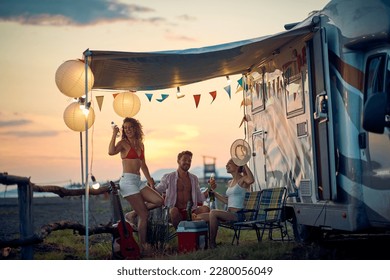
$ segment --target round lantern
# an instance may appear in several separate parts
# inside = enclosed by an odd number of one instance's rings
[[[86,117],[88,120],[88,128],[90,128],[94,123],[95,118],[95,114],[93,108],[91,107],[90,106],[88,116],[85,115],[78,102],[73,102],[66,108],[64,112],[63,117],[65,124],[72,130],[81,132],[86,130],[85,125]]]
[[[139,112],[141,103],[139,98],[135,93],[131,92],[123,92],[118,94],[117,94],[115,98],[114,97],[113,106],[114,110],[119,116],[124,117],[132,117],[136,115]]]
[[[58,89],[65,95],[70,97],[77,98],[82,96],[86,94],[85,89],[85,63],[81,60],[68,60],[59,66],[57,70],[55,75],[55,79]],[[88,65],[88,78],[88,92],[92,89],[94,82],[94,78],[93,74],[91,70]]]

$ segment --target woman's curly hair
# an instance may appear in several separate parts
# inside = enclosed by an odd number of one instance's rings
[[[123,120],[122,131],[122,139],[127,139],[127,136],[125,135],[123,125],[126,123],[132,123],[130,124],[134,127],[135,133],[135,137],[139,142],[140,145],[143,141],[144,137],[143,128],[140,122],[136,119],[128,117],[127,117]]]

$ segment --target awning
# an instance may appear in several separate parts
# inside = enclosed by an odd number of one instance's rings
[[[152,52],[123,52],[90,50],[91,58],[90,66],[95,77],[94,89],[135,90],[154,90],[172,88],[223,76],[247,73],[264,59],[294,39],[305,36],[311,31],[311,24],[306,24],[278,34],[247,40],[208,47],[183,50]]]

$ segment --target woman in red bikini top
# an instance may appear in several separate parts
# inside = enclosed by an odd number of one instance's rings
[[[121,158],[124,159],[137,159],[144,160],[144,152],[142,148],[139,155],[134,147],[130,147],[130,149],[128,153],[125,158]]]
[[[108,151],[109,155],[115,155],[119,153],[122,159],[123,173],[119,183],[121,195],[129,202],[132,208],[136,213],[138,217],[138,233],[141,246],[141,251],[146,245],[146,238],[147,226],[148,210],[159,207],[163,204],[163,199],[159,193],[154,190],[154,181],[151,177],[145,160],[145,150],[143,142],[143,135],[142,127],[138,120],[131,118],[124,118],[122,129],[123,127],[122,139],[117,143],[115,143],[117,134],[120,130],[116,125],[113,129],[113,134],[110,142]],[[146,184],[141,183],[140,172],[141,170],[151,187],[146,187]]]

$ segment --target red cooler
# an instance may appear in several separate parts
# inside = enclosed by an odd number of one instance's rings
[[[178,226],[177,230],[178,242],[178,253],[193,251],[201,249],[206,249],[208,241],[208,227],[206,221],[181,221]]]

